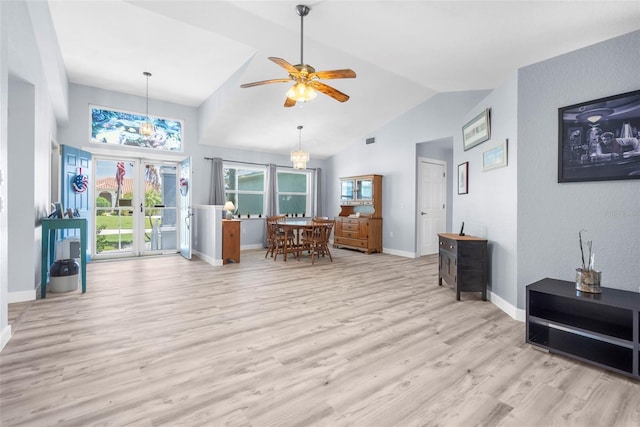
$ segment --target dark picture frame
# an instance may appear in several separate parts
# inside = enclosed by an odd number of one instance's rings
[[[617,180],[640,179],[640,90],[629,92],[558,108],[559,135],[558,148],[558,183],[575,182]]]
[[[458,195],[464,194],[468,194],[468,184],[469,166],[469,162],[465,162],[458,165]]]
[[[462,127],[463,137],[463,144],[464,152],[490,139],[491,134],[490,119],[490,109],[486,109],[481,113],[479,114]]]

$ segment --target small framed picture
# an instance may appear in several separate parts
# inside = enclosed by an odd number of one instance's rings
[[[464,162],[458,166],[458,194],[468,194],[468,176],[469,162]]]
[[[463,127],[463,149],[466,151],[479,144],[490,139],[490,109],[487,109],[479,114],[466,124]]]
[[[502,167],[507,166],[508,157],[507,148],[507,139],[501,143],[483,152],[483,171],[486,171]]]

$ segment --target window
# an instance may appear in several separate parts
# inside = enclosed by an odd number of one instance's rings
[[[226,200],[232,201],[236,208],[236,213],[244,217],[251,216],[256,217],[263,214],[265,203],[265,182],[266,168],[242,166],[225,165],[224,169],[225,189]]]
[[[128,146],[153,149],[163,151],[182,152],[183,129],[184,125],[182,120],[171,119],[144,115],[137,113],[120,111],[91,105],[91,142],[100,144]],[[154,126],[154,133],[147,137],[141,135],[139,130],[141,125],[150,121]]]
[[[306,171],[290,171],[278,170],[277,175],[278,201],[278,210],[279,214],[288,214],[291,216],[305,216],[311,213],[310,178],[309,180],[310,173]]]

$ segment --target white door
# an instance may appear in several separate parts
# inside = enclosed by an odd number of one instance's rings
[[[418,243],[420,256],[438,253],[438,238],[437,233],[446,232],[446,162],[430,159],[421,159],[419,168],[418,205],[418,223],[419,239]]]
[[[179,182],[180,194],[179,224],[180,244],[180,254],[187,259],[191,259],[192,246],[191,243],[191,231],[190,227],[191,223],[191,208],[192,190],[191,186],[192,180],[191,159],[190,157],[183,160],[180,164],[180,178]]]

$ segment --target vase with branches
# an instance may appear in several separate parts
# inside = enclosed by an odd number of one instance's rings
[[[582,267],[576,269],[576,288],[578,291],[592,293],[601,293],[601,289],[600,285],[601,279],[601,272],[595,270],[594,266],[595,258],[595,254],[593,251],[593,245],[591,240],[583,241],[583,232],[587,231],[583,229],[579,231],[579,244],[581,256]],[[585,245],[587,250],[585,252]],[[585,260],[585,254],[587,255]]]

